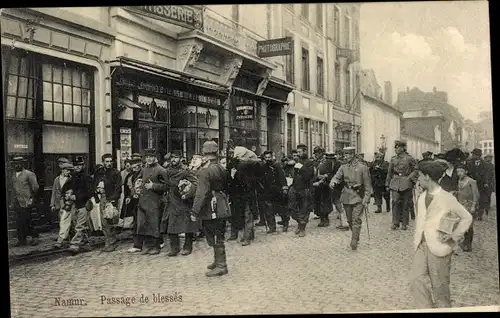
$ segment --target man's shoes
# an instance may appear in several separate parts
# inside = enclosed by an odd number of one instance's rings
[[[396,230],[399,229],[399,225],[397,225],[393,224],[391,227],[392,230]]]
[[[381,209],[377,209],[374,213],[378,213],[377,214],[382,212],[382,210]]]
[[[358,241],[354,240],[351,240],[350,246],[353,251],[357,250],[358,245]]]
[[[163,249],[165,247],[166,243],[162,243],[161,245],[160,243],[160,249]]]
[[[298,237],[305,237],[305,230],[300,230],[298,234]]]
[[[172,250],[166,255],[170,257],[174,257],[178,256],[178,255],[180,251],[178,250]]]
[[[277,234],[277,233],[276,229],[269,229],[266,233],[266,234],[270,234],[273,235]]]
[[[405,231],[407,230],[407,225],[402,225],[401,229]]]
[[[158,248],[154,248],[148,251],[150,252],[147,254],[151,255],[155,255],[160,254],[160,249]]]
[[[295,231],[295,234],[298,235],[300,231],[300,230],[299,226]]]
[[[102,250],[102,252],[112,252],[116,250],[116,246],[114,245],[107,245],[109,246],[105,246]]]
[[[79,253],[80,251],[80,250],[79,246],[73,245],[71,245],[68,250],[73,253]]]
[[[192,247],[191,249],[187,248],[186,249],[182,249],[180,253],[182,256],[186,256],[191,254],[192,252]]]
[[[284,232],[288,232],[288,227],[290,226],[286,223],[287,224],[283,224],[282,232],[283,231]]]
[[[129,249],[126,251],[129,253],[136,253],[141,252],[141,249],[139,248],[133,247]]]
[[[321,220],[317,226],[320,227],[325,227],[325,221],[323,220]]]
[[[343,231],[347,231],[349,230],[349,226],[345,226],[339,225],[340,226],[336,226],[336,228],[341,230]]]

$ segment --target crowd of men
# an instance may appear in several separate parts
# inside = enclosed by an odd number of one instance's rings
[[[341,153],[326,153],[322,147],[313,148],[313,158],[309,158],[307,145],[300,144],[279,162],[272,151],[266,151],[260,156],[243,146],[229,147],[222,154],[216,142],[208,141],[203,146],[202,153],[194,156],[189,163],[178,151],[168,154],[160,166],[155,149],[149,149],[126,160],[124,169],[120,171],[113,167],[113,158],[111,154],[102,155],[102,162],[91,176],[84,168],[83,160],[72,162],[62,157],[59,163],[60,173],[54,180],[50,208],[59,215],[59,233],[57,247],[66,247],[75,252],[87,249],[89,231],[103,231],[105,239],[104,252],[114,252],[118,243],[116,231],[120,219],[133,218],[134,245],[127,251],[147,255],[159,253],[168,241],[168,256],[189,255],[193,252],[193,241],[204,236],[207,242],[214,250],[214,262],[208,266],[207,276],[220,276],[228,273],[225,254],[226,226],[230,228],[229,240],[240,240],[242,247],[251,244],[255,237],[254,226],[265,226],[269,235],[278,234],[278,224],[282,232],[288,232],[291,218],[297,222],[296,236],[304,238],[311,212],[319,219],[318,228],[331,226],[331,213],[337,229],[352,232],[350,246],[355,251],[358,247],[363,217],[373,196],[377,213],[382,213],[383,201],[387,212],[392,211],[392,230],[407,230],[411,218],[415,219],[417,198],[422,191],[419,186],[419,162],[407,153],[405,141],[396,141],[395,146],[396,155],[386,162],[384,152],[375,153],[374,162],[368,163],[351,147],[344,148]],[[470,156],[456,148],[442,154],[424,153],[421,162],[430,161],[440,163],[445,171],[438,182],[441,186],[460,200],[461,186],[467,176],[477,185],[478,196],[471,197],[472,204],[463,203],[478,221],[489,212],[491,194],[495,187],[494,167],[488,154],[483,160],[481,150],[475,148]],[[18,245],[26,245],[28,236],[32,237],[31,244],[38,244],[38,234],[32,224],[29,210],[38,191],[37,179],[34,173],[24,169],[25,159],[17,156],[13,161],[14,170],[10,204],[16,210]],[[464,251],[471,251],[472,226],[467,239],[462,245]],[[280,221],[276,223],[276,214],[280,216]],[[181,235],[185,238],[181,248]]]

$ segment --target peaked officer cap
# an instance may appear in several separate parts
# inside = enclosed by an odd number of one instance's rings
[[[149,148],[144,150],[144,155],[145,157],[149,156],[152,157],[156,157],[156,150],[153,148]]]
[[[202,147],[202,153],[205,154],[217,154],[219,150],[218,148],[218,144],[214,141],[212,140],[211,140],[204,142],[204,143]]]

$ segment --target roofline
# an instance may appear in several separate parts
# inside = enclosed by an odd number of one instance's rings
[[[388,108],[392,111],[396,113],[401,117],[402,117],[403,113],[392,106],[386,103],[385,101],[381,100],[378,99],[372,96],[366,94],[362,92],[361,91],[362,96],[366,97],[377,102],[382,105],[386,108]]]

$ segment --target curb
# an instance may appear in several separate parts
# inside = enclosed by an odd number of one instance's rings
[[[104,246],[105,242],[102,238],[94,242],[90,243],[90,249],[75,253],[69,250],[69,248],[61,249],[52,248],[52,249],[44,251],[36,251],[28,253],[23,255],[9,256],[9,267],[13,267],[21,265],[36,263],[40,263],[57,259],[66,256],[74,256],[79,254],[91,252],[95,250]],[[121,244],[123,242],[128,242],[133,240],[133,235],[128,235],[118,239],[118,244]]]

